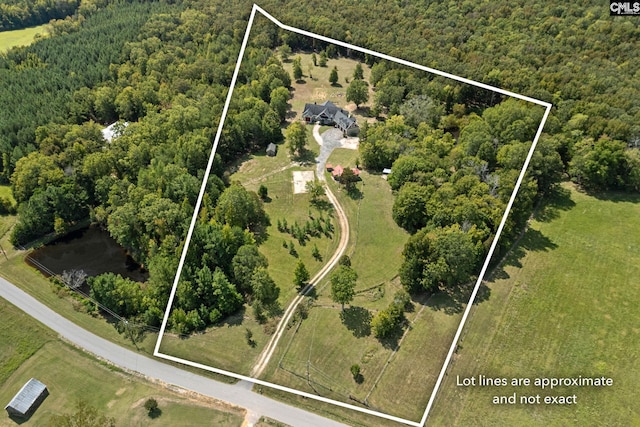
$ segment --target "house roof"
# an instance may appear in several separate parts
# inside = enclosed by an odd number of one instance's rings
[[[337,112],[334,117],[334,120],[336,124],[341,130],[345,131],[353,127],[357,127],[356,120],[346,115],[341,110]]]
[[[277,150],[277,146],[273,143],[269,143],[267,147],[267,151],[275,151]]]
[[[38,399],[46,390],[46,386],[38,380],[31,378],[14,397],[11,401],[4,409],[12,408],[16,412],[24,415],[28,413],[31,408]]]
[[[326,101],[321,104],[315,104],[306,103],[303,112],[303,116],[317,116],[324,115],[329,117],[333,117],[340,109],[334,104],[330,101]]]

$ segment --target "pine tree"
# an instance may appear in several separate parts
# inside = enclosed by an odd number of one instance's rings
[[[329,78],[329,83],[330,81],[331,85],[335,85],[338,81],[339,80],[337,68],[335,65],[334,67],[331,71]]]

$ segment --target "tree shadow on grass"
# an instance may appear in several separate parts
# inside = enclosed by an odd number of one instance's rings
[[[370,325],[372,317],[371,313],[363,307],[351,306],[340,313],[340,317],[342,322],[353,334],[357,338],[365,337],[371,335],[371,327]]]
[[[295,161],[299,162],[303,165],[308,165],[315,164],[316,162],[316,157],[319,155],[312,150],[307,149],[303,149],[296,157],[295,155]]]
[[[332,212],[333,212],[334,207],[332,203],[325,199],[317,199],[311,202],[310,202],[315,208],[321,211]]]
[[[224,325],[229,327],[233,326],[237,326],[242,325],[246,310],[246,309],[243,305],[238,311],[233,314],[226,317],[220,321],[220,326]]]
[[[525,257],[527,252],[533,251],[540,252],[547,252],[555,249],[559,246],[546,236],[542,234],[539,230],[528,228],[510,251],[503,261],[502,265],[491,273],[491,279],[507,279],[511,276],[505,271],[505,267],[511,267],[522,268],[521,260]]]
[[[284,312],[284,311],[280,304],[277,301],[273,303],[266,307],[266,311],[269,317],[276,317],[281,316]]]
[[[475,281],[465,285],[442,289],[432,295],[424,305],[438,311],[442,311],[446,314],[451,315],[458,314],[462,312],[469,301],[472,292],[475,285]],[[477,304],[490,299],[491,290],[485,284],[481,284],[473,304]]]
[[[615,202],[616,203],[621,202],[636,203],[640,203],[640,195],[633,193],[618,191],[605,191],[603,192],[587,192],[587,194],[596,198],[599,200]]]
[[[155,408],[148,412],[148,417],[152,419],[156,419],[160,417],[162,414],[162,409],[158,408]]]
[[[567,211],[575,207],[575,203],[571,198],[571,191],[568,189],[557,185],[552,191],[548,199],[542,207],[535,212],[534,219],[541,222],[550,222],[559,217],[561,211]]]
[[[395,350],[398,346],[404,332],[404,327],[406,323],[406,318],[402,323],[394,328],[387,336],[383,337],[379,337],[378,340],[382,345],[386,349]]]

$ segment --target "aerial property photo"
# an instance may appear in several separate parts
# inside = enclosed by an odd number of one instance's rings
[[[487,92],[497,90],[505,99],[471,121],[457,146],[451,133],[434,127],[445,113],[441,101],[419,93],[394,101],[394,79],[411,74],[416,81],[429,82],[438,72],[377,53],[284,26],[256,6],[246,34],[215,146],[226,153],[238,152],[226,177],[232,184],[224,190],[205,175],[201,194],[156,349],[157,356],[255,383],[262,393],[277,396],[283,391],[400,423],[419,424],[447,364],[469,300],[486,297],[480,283],[504,227],[513,228],[517,219],[507,216],[549,109],[549,104],[458,78]],[[259,57],[251,33],[252,24],[261,28],[270,23],[299,37],[297,50],[285,44]],[[234,133],[239,119],[261,126],[262,136],[244,142],[257,148],[245,155]],[[477,137],[486,133],[501,136],[510,144],[477,145]],[[520,119],[517,134],[500,120],[508,113]],[[370,62],[361,61],[365,51]]]
[[[88,425],[116,426],[300,426],[305,427],[544,426],[639,425],[638,393],[640,238],[640,204],[640,61],[635,48],[640,37],[640,21],[625,8],[596,2],[392,2],[333,0],[325,4],[294,1],[154,0],[0,0],[0,143],[0,400],[4,408],[0,427]]]

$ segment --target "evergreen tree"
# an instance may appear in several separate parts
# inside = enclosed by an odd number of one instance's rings
[[[339,79],[338,75],[338,71],[336,66],[333,66],[335,67],[331,70],[329,78],[329,83],[330,81],[331,85],[336,85]]]

